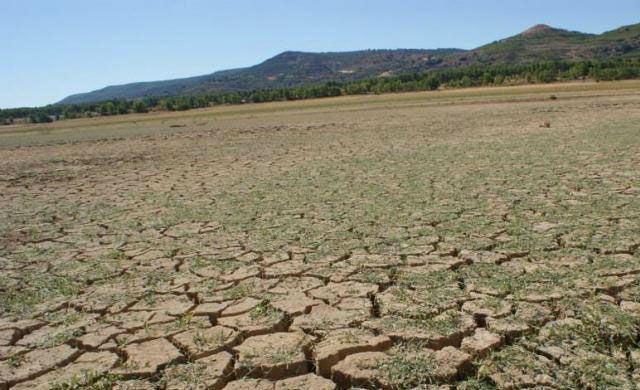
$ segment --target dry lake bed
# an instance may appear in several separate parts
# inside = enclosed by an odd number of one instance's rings
[[[582,83],[353,97],[63,121],[45,125],[0,127],[0,389],[7,389],[382,389],[511,389],[527,387],[554,389],[637,389],[640,372],[640,81],[615,83]]]

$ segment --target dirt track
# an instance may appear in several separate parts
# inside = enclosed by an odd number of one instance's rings
[[[614,84],[577,92],[558,89],[557,100],[547,99],[554,87],[494,95],[404,95],[273,105],[181,114],[128,123],[91,122],[90,129],[40,128],[6,138],[0,158],[0,389],[66,388],[169,389],[347,389],[351,387],[402,389],[435,383],[465,389],[547,386],[551,388],[633,388],[640,380],[640,131],[640,94]]]

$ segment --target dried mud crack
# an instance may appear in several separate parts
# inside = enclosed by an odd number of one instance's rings
[[[638,388],[640,369],[640,97],[612,84],[594,90],[564,91],[562,100],[522,100],[497,104],[479,94],[474,105],[460,105],[455,98],[443,98],[440,105],[425,105],[430,95],[401,95],[342,108],[339,100],[311,110],[289,102],[282,109],[250,115],[212,111],[179,128],[159,131],[160,122],[148,121],[131,136],[109,138],[122,124],[103,123],[104,140],[90,140],[92,129],[64,132],[41,145],[7,147],[0,141],[0,389],[391,389]],[[605,107],[624,103],[624,116]],[[554,128],[537,126],[549,119]]]

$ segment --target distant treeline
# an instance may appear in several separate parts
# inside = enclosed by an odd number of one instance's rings
[[[544,62],[528,64],[494,65],[476,66],[438,70],[402,75],[394,77],[380,77],[348,82],[328,82],[321,85],[317,85],[238,92],[229,92],[192,96],[160,97],[152,97],[133,100],[114,100],[105,102],[67,105],[50,105],[42,107],[5,109],[0,111],[0,124],[10,124],[17,120],[39,123],[63,119],[70,119],[82,117],[105,116],[147,112],[151,110],[180,111],[217,105],[269,102],[364,94],[436,90],[442,87],[451,88],[462,88],[480,86],[490,86],[591,79],[599,81],[620,80],[640,78],[640,59],[617,59],[613,60],[571,62],[565,61]]]

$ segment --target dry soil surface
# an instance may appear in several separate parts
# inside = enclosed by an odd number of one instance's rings
[[[390,389],[637,388],[640,374],[640,83],[558,86],[350,98],[212,109],[187,113],[142,115],[73,122],[0,133],[0,389]]]

